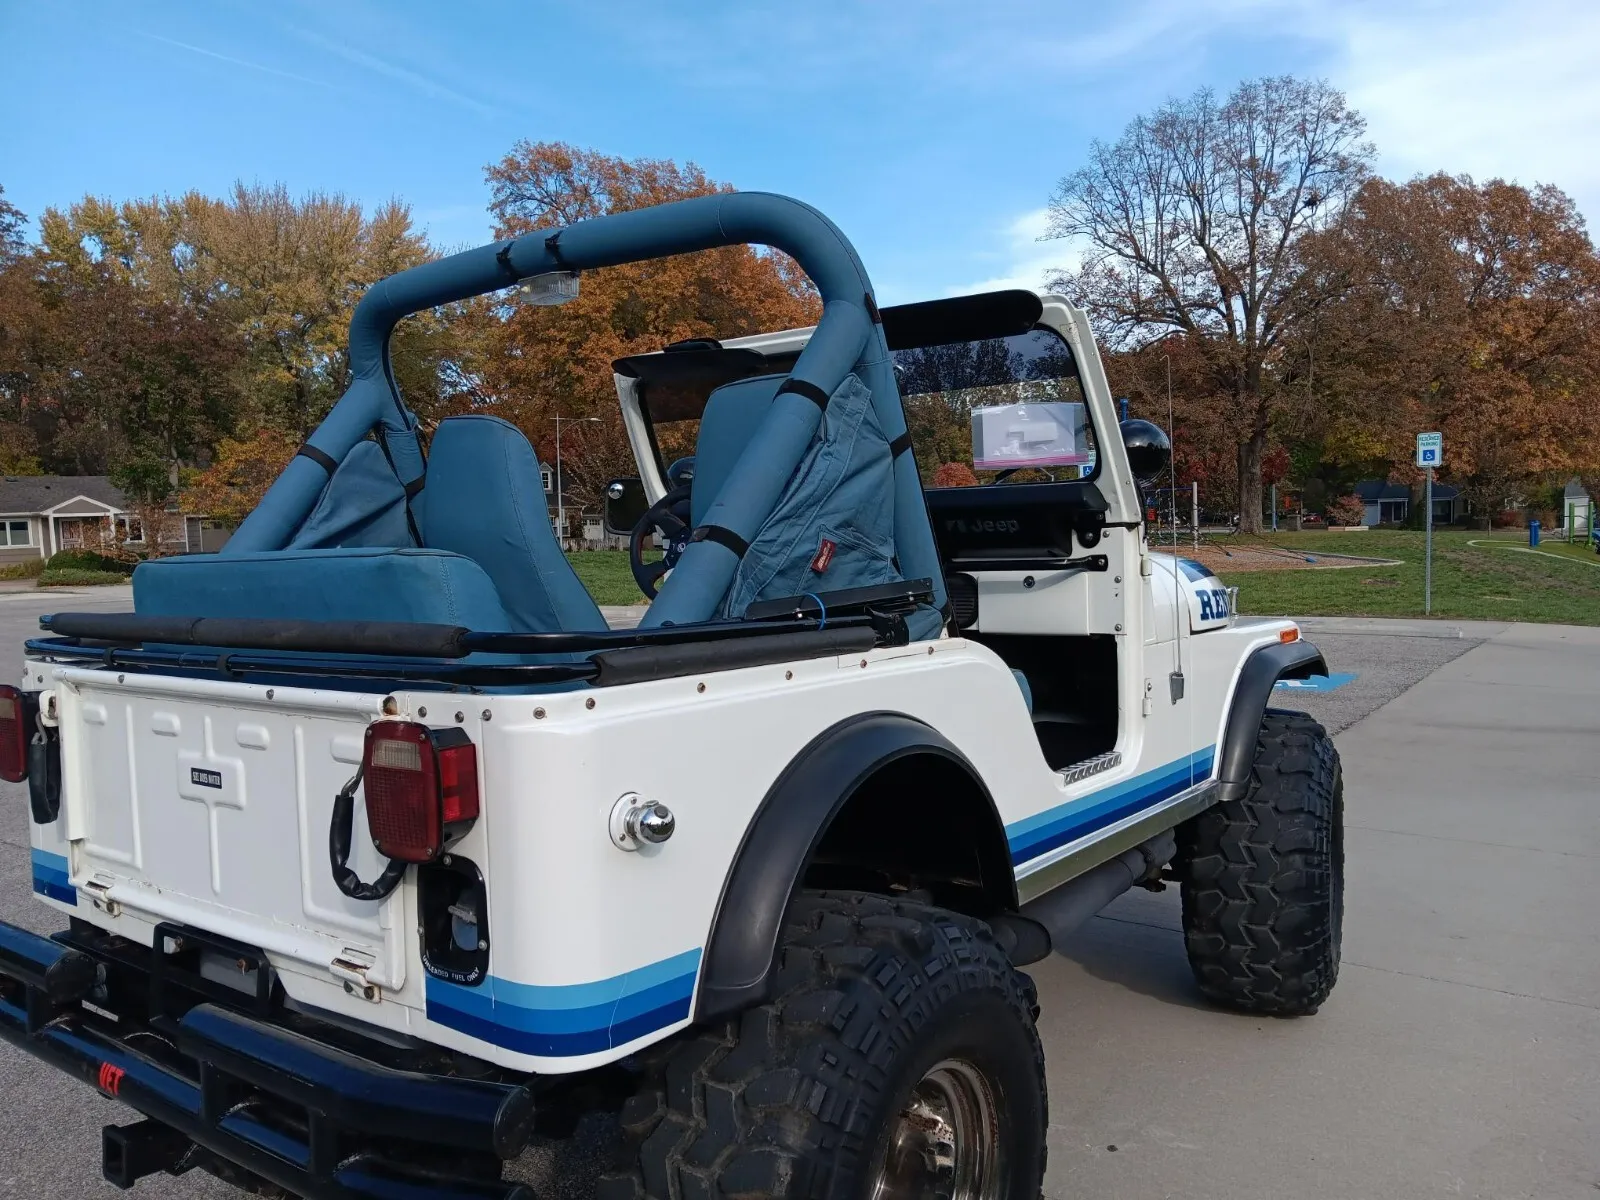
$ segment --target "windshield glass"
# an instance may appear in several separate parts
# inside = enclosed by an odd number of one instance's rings
[[[899,350],[892,353],[914,451],[926,487],[949,487],[1070,481],[1093,477],[1097,464],[1094,433],[1073,357],[1067,344],[1053,330],[1038,328],[1014,336]]]
[[[1092,478],[1097,469],[1096,440],[1070,347],[1053,329],[1037,328],[1016,335],[898,349],[891,352],[915,456],[925,488],[1061,482]],[[729,351],[707,359],[704,370],[679,370],[666,377],[642,380],[640,399],[660,468],[695,453],[700,418],[711,390],[723,382],[750,375],[788,372],[795,360],[795,353],[766,355]],[[729,359],[733,353],[748,354],[751,361]]]

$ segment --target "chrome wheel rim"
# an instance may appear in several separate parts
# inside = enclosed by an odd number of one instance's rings
[[[1001,1157],[998,1111],[992,1086],[978,1069],[964,1060],[948,1059],[933,1066],[912,1090],[905,1106],[892,1122],[870,1194],[873,1200],[999,1200]]]

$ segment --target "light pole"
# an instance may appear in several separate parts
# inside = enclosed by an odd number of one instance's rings
[[[565,418],[557,414],[554,418],[556,430],[556,484],[558,511],[557,516],[557,530],[558,542],[564,550],[564,540],[567,532],[565,523],[564,510],[561,446],[561,429],[563,422],[567,424],[590,422],[598,423],[599,419],[592,417]]]

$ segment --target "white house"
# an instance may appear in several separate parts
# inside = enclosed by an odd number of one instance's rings
[[[146,548],[146,534],[139,517],[127,511],[125,496],[103,476],[0,476],[0,565],[48,557],[61,550],[80,548],[98,549],[113,541],[136,551]],[[217,549],[227,534],[209,527],[200,517],[183,515],[181,537],[164,537],[166,553]]]

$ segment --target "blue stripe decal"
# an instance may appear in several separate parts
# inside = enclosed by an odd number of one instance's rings
[[[1052,850],[1111,825],[1176,794],[1211,775],[1215,757],[1213,746],[1008,826],[1006,830],[1013,864],[1020,865]]]
[[[75,907],[78,900],[77,890],[70,883],[67,859],[63,856],[35,848],[30,851],[31,860],[33,892]]]
[[[688,1017],[702,951],[696,949],[608,979],[575,985],[532,985],[490,977],[477,987],[467,987],[432,978],[426,981],[426,1011],[429,1019],[479,1039],[522,1053],[543,1056],[574,1056],[610,1049]]]

